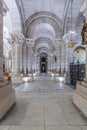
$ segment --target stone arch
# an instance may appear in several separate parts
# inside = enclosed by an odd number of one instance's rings
[[[58,30],[59,31],[60,30],[56,27],[57,25],[55,27],[55,23],[53,26],[52,23],[53,25],[53,21],[50,21],[50,23],[47,22],[47,19],[49,22],[49,19],[43,18],[39,18],[41,19],[38,19],[32,23],[29,27],[27,31],[27,37],[32,38],[35,40],[39,38],[40,37],[49,37],[51,39],[55,39],[55,36],[56,38],[59,34]]]
[[[42,11],[40,12],[35,13],[28,18],[25,23],[26,27],[25,25],[26,31],[26,35],[27,37],[28,29],[31,25],[31,24],[35,22],[36,20],[43,19],[44,23],[46,23],[46,22],[50,23],[50,25],[54,27],[55,26],[51,25],[50,21],[54,21],[52,22],[56,24],[55,33],[58,29],[60,33],[62,30],[62,23],[59,17],[58,17],[54,14],[50,12],[44,11]],[[47,22],[47,20],[48,20],[48,21]],[[57,29],[56,30],[56,28],[57,28]]]
[[[25,21],[25,26],[26,24],[25,29],[26,27],[26,30],[29,25],[30,23],[31,25],[32,21],[40,17],[48,17],[52,19],[57,22],[57,23],[60,27],[61,29],[62,22],[60,18],[54,14],[50,12],[44,11],[40,11],[42,12],[37,12],[32,15]]]
[[[45,53],[50,56],[50,54],[54,53],[52,52],[53,51],[48,48],[44,47],[43,47],[42,47],[38,48],[38,50],[39,54],[44,53]]]
[[[55,47],[53,45],[53,41],[50,39],[46,37],[45,38],[43,37],[38,38],[40,39],[35,40],[35,43],[33,47],[34,51],[39,45],[40,47],[39,48],[42,46],[42,47],[45,47],[45,45],[47,49],[48,48],[51,50],[55,50]],[[44,46],[41,44],[44,42],[45,42]],[[46,45],[47,45],[48,46],[46,46]],[[41,46],[40,46],[40,45],[41,45]]]

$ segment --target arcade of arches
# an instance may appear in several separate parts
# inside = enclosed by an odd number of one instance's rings
[[[0,0],[0,101],[0,130],[50,130],[86,130],[87,128],[87,46],[86,39],[83,46],[82,41],[84,39],[82,33],[86,30],[85,36],[87,33],[87,28],[83,28],[83,24],[86,26],[85,20],[87,23],[87,0]]]

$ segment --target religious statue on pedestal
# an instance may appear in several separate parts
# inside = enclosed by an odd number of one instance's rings
[[[83,27],[81,34],[82,38],[82,43],[83,45],[87,44],[87,23],[85,21]]]

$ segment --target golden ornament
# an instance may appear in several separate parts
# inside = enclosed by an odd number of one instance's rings
[[[68,46],[68,48],[73,48],[74,47],[74,43],[69,43]]]

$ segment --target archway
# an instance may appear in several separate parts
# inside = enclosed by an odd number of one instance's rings
[[[46,56],[42,56],[41,58],[40,56],[40,73],[47,73],[47,57]]]
[[[47,54],[44,52],[43,51],[40,55],[40,73],[47,73],[48,67],[46,66],[48,65],[47,61],[48,63]]]

